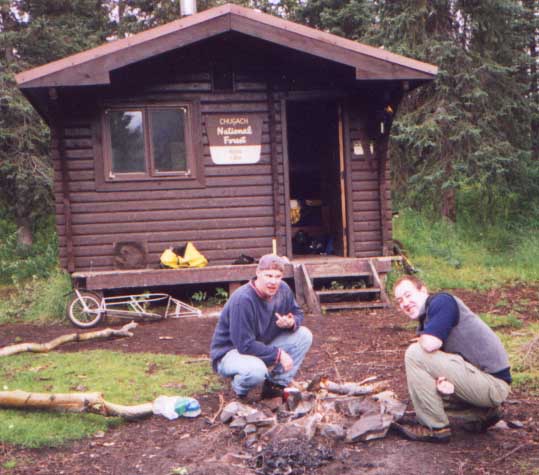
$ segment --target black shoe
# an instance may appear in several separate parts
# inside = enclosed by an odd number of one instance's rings
[[[268,380],[265,380],[262,388],[261,395],[261,399],[270,399],[278,397],[283,397],[285,387],[274,383]]]
[[[393,423],[392,427],[400,433],[406,438],[410,440],[417,441],[441,443],[449,442],[451,435],[451,430],[449,426],[436,429],[431,429],[425,426],[419,424],[407,425],[397,423]]]
[[[503,415],[500,405],[489,409],[477,420],[464,423],[462,426],[463,429],[469,432],[476,433],[483,433],[487,431],[490,427],[494,425],[502,419]]]

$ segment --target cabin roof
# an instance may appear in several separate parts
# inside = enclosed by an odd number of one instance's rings
[[[111,80],[110,73],[119,68],[231,31],[253,37],[355,68],[356,80],[433,80],[437,73],[436,66],[363,44],[234,4],[227,4],[144,31],[124,39],[117,40],[17,74],[16,79],[20,89],[24,89],[76,86],[109,85]]]

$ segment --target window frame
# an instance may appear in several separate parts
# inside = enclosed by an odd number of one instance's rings
[[[136,182],[146,182],[150,183],[162,180],[169,181],[183,181],[196,180],[199,173],[196,157],[197,146],[195,117],[199,117],[197,113],[198,108],[194,102],[187,101],[169,102],[140,102],[107,103],[103,106],[101,114],[101,126],[103,169],[103,180],[101,184]],[[176,110],[185,109],[185,115],[184,132],[186,152],[186,171],[156,171],[153,151],[151,111],[164,109]],[[145,170],[140,172],[113,172],[112,153],[112,142],[110,121],[107,116],[109,111],[140,111],[142,115],[142,126],[144,141],[144,158]]]

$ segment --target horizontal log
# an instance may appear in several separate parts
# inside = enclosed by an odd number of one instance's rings
[[[246,228],[235,228],[225,229],[221,228],[211,229],[186,229],[171,231],[164,231],[157,229],[153,230],[147,229],[143,232],[138,233],[134,232],[129,233],[123,232],[113,235],[88,235],[72,236],[72,241],[75,246],[109,244],[113,238],[118,241],[167,242],[176,243],[190,241],[195,243],[202,239],[215,240],[232,240],[240,237],[268,237],[270,238],[274,236],[274,228],[272,224],[271,226],[253,226]],[[66,246],[64,226],[58,226],[58,231],[60,238],[60,246]]]
[[[83,203],[113,201],[137,201],[149,199],[179,199],[188,200],[192,198],[199,198],[216,199],[224,197],[245,197],[271,195],[272,191],[270,187],[254,186],[236,186],[211,189],[207,188],[184,190],[180,189],[176,190],[143,190],[123,191],[83,192],[70,192],[70,199],[72,203]],[[54,198],[62,201],[61,193]],[[60,191],[56,189],[56,194]]]
[[[231,262],[238,258],[243,253],[254,257],[258,257],[271,252],[271,241],[268,241],[268,245],[261,247],[245,247],[241,249],[228,249],[207,250],[197,245],[197,249],[207,258],[210,263],[217,259]],[[75,258],[76,269],[81,267],[86,268],[106,267],[113,270],[116,266],[112,255],[104,256],[81,256]],[[161,254],[162,250],[156,253],[149,253],[146,260],[148,268],[159,268]]]
[[[71,211],[74,215],[80,213],[99,213],[114,210],[118,212],[125,211],[189,210],[217,208],[228,208],[246,206],[270,206],[273,202],[273,198],[270,193],[265,196],[252,196],[247,200],[243,197],[227,197],[218,199],[198,198],[173,200],[175,199],[130,201],[107,201],[99,203],[75,203],[71,204]],[[63,204],[56,204],[56,214],[63,214]]]
[[[67,138],[63,140],[63,142],[65,149],[89,149],[93,147],[93,141],[91,137],[89,138]]]
[[[85,127],[65,127],[64,130],[64,136],[67,137],[91,137],[92,135],[92,130],[90,126],[89,125]]]
[[[238,255],[245,249],[249,247],[270,249],[272,242],[272,236],[258,238],[256,237],[215,240],[198,240],[194,243],[199,250],[235,250]],[[112,256],[116,239],[111,241],[100,245],[79,245],[74,248],[74,253],[75,257]],[[166,249],[172,246],[177,246],[184,243],[172,240],[164,241],[144,241],[149,253],[155,255],[159,255]],[[67,257],[67,249],[63,245],[60,249],[60,257]]]
[[[189,229],[195,229],[200,231],[212,229],[248,228],[273,225],[274,216],[264,216],[266,217],[209,219],[201,220],[179,220],[172,222],[161,222],[158,227],[160,232],[170,232]],[[118,236],[127,233],[134,233],[148,231],[148,223],[144,222],[132,222],[124,224],[100,224],[74,225],[72,228],[73,235],[104,234],[113,234]]]
[[[185,209],[180,211],[176,210],[140,211],[118,212],[113,209],[109,212],[81,214],[72,214],[72,225],[87,224],[99,224],[103,223],[112,224],[118,224],[138,222],[143,222],[150,226],[154,226],[159,227],[163,224],[174,221],[178,223],[178,227],[183,225],[184,220],[197,219],[201,220],[205,219],[234,218],[255,218],[265,216],[272,216],[273,212],[273,206],[258,206],[252,207],[244,206],[246,207],[229,208]],[[64,216],[58,216],[57,224],[64,224]]]

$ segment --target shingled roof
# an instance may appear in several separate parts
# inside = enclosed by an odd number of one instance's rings
[[[105,85],[110,84],[110,73],[119,68],[228,32],[236,32],[356,68],[356,80],[432,80],[437,73],[437,66],[415,60],[377,48],[369,46],[247,8],[232,4],[226,4],[148,30],[124,39],[117,40],[103,45],[20,73],[15,77],[19,86],[23,90],[51,87]]]

